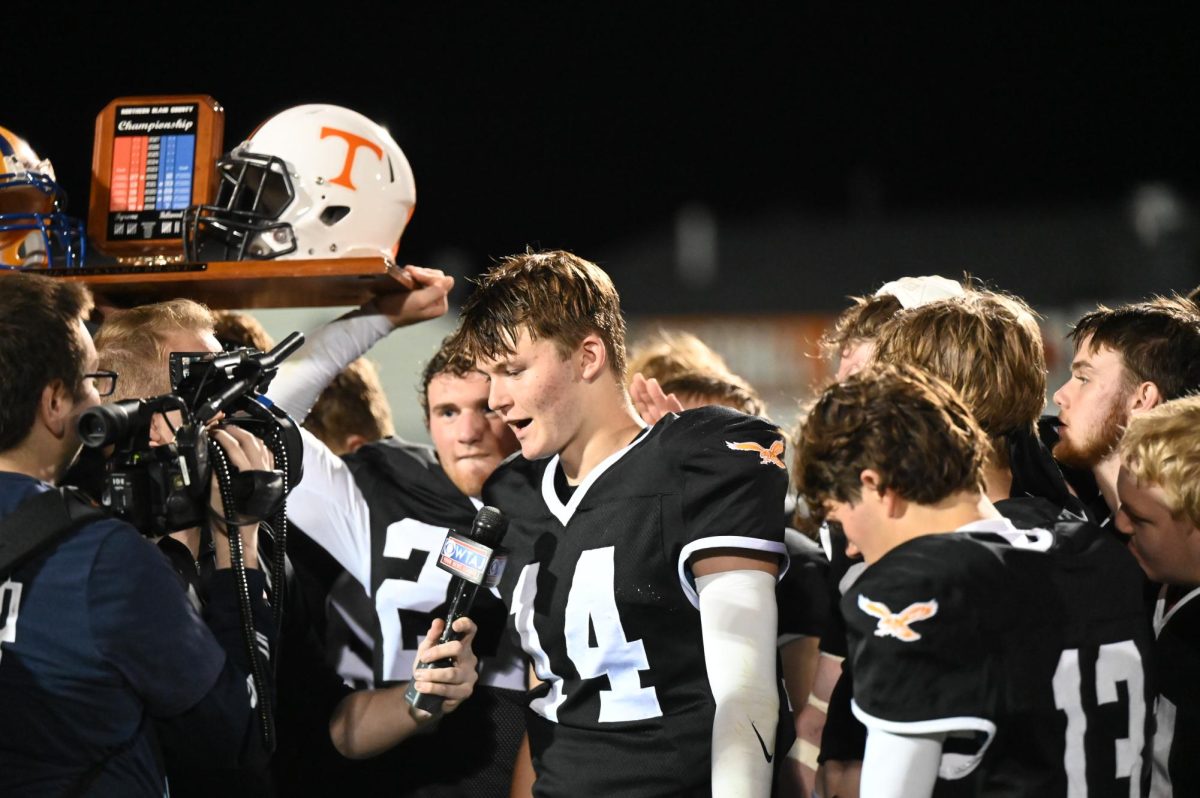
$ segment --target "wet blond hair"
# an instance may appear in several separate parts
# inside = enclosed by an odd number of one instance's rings
[[[590,334],[597,334],[605,345],[610,367],[622,382],[626,371],[625,322],[620,309],[619,296],[609,276],[596,264],[565,251],[525,252],[504,258],[478,280],[476,289],[463,307],[459,327],[449,343],[454,352],[473,360],[512,353],[522,331],[533,340],[545,339],[553,342],[564,359]]]

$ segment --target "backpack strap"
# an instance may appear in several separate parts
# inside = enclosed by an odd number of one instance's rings
[[[12,513],[0,520],[0,582],[4,581],[24,563],[51,548],[69,534],[91,521],[107,517],[106,513],[81,491],[72,487],[62,487],[57,489],[41,492],[25,501]],[[91,765],[69,785],[66,798],[82,796],[114,757],[131,749],[142,734],[146,722],[144,713],[134,733],[129,739],[107,751],[101,759]]]
[[[54,490],[44,491],[26,500],[12,513],[0,520],[0,582],[5,581],[19,566],[58,543],[65,535],[93,520],[106,517],[106,513],[83,493],[74,488],[64,487]]]

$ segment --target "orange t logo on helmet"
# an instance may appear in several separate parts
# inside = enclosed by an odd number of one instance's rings
[[[324,139],[332,135],[343,139],[348,143],[348,148],[341,174],[329,181],[344,186],[352,190],[357,190],[355,185],[351,181],[351,172],[356,154],[359,148],[366,147],[376,154],[378,159],[383,160],[383,149],[370,140],[344,130],[328,127],[321,127],[320,138]]]

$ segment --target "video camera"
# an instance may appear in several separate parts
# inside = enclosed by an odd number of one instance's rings
[[[155,398],[126,400],[90,408],[79,417],[78,428],[83,445],[93,448],[116,447],[108,465],[102,504],[150,537],[201,525],[208,513],[210,480],[214,465],[229,484],[239,513],[257,520],[273,515],[302,474],[302,442],[295,421],[263,395],[281,362],[302,346],[304,335],[295,331],[267,354],[249,347],[220,353],[172,353],[170,365],[172,392]],[[275,455],[276,471],[232,475],[223,454],[212,451],[208,430],[210,421],[225,412],[222,424],[240,426],[265,442]],[[160,446],[150,446],[150,428],[155,416],[161,414],[174,431],[174,442]]]

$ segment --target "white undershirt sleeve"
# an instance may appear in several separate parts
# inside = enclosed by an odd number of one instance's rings
[[[768,796],[771,790],[774,749],[779,708],[776,663],[777,612],[774,575],[759,570],[736,570],[696,577],[707,673],[716,706],[712,737],[712,794],[719,796]]]
[[[927,798],[932,795],[937,778],[945,733],[917,735],[897,734],[876,729],[869,729],[862,769],[860,795],[866,798]]]
[[[313,332],[299,351],[283,362],[268,391],[268,397],[288,412],[297,423],[303,422],[323,390],[345,368],[393,330],[392,324],[385,316],[378,314],[366,314],[356,311],[324,325]]]
[[[343,568],[362,584],[365,590],[370,593],[371,546],[370,516],[367,504],[346,463],[307,430],[302,428],[304,477],[289,496],[287,503],[287,516],[341,564]]]

